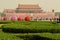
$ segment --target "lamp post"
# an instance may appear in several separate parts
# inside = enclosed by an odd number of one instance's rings
[[[37,20],[38,22],[38,18],[37,16]]]
[[[31,17],[31,20],[33,20],[33,14],[31,12],[31,16],[30,14]]]

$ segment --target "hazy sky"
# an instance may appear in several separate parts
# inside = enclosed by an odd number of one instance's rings
[[[17,8],[18,4],[36,4],[40,5],[40,8],[41,6],[43,10],[46,11],[51,11],[53,9],[56,11],[60,11],[60,0],[0,0],[0,11],[4,11],[3,10],[8,8],[9,9],[13,9]]]

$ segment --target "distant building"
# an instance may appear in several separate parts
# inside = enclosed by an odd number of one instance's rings
[[[16,18],[22,17],[24,20],[26,16],[30,16],[31,18],[31,20],[54,20],[54,18],[57,19],[57,16],[55,16],[55,13],[53,9],[52,12],[44,12],[39,5],[29,4],[18,4],[18,7],[15,9],[4,9],[3,14],[5,15],[2,17],[7,17],[7,20],[11,20],[11,17],[14,16],[16,21],[18,19]]]

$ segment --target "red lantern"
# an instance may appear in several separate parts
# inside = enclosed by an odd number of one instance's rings
[[[30,21],[30,16],[26,16],[25,19],[26,21]]]

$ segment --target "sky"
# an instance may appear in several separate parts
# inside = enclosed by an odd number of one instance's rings
[[[18,4],[37,4],[45,11],[49,11],[50,12],[53,8],[55,11],[56,12],[60,12],[60,0],[0,0],[0,12],[3,12],[4,9],[13,9],[17,8]]]

